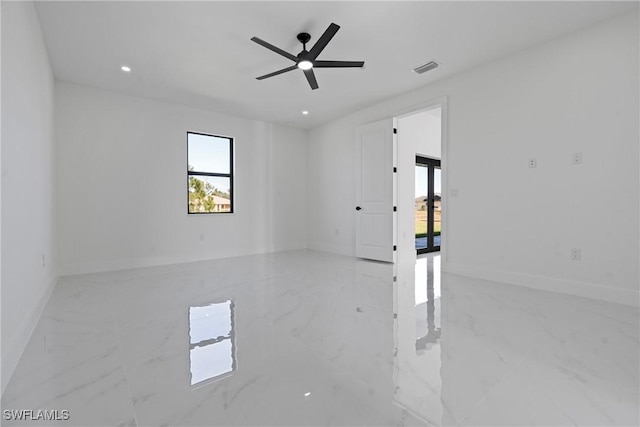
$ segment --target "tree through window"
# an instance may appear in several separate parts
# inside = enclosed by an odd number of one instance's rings
[[[233,213],[233,138],[192,132],[187,132],[188,180],[188,214],[215,213]]]

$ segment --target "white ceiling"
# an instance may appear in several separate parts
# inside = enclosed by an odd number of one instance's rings
[[[621,13],[629,13],[638,7],[638,2],[397,2],[313,2],[301,1],[279,2],[131,2],[56,1],[37,3],[37,10],[56,79],[242,116],[309,128],[371,104],[551,39]],[[302,48],[295,36],[304,30],[312,35],[311,46],[332,21],[342,27],[318,59],[367,61],[364,69],[316,69],[319,90],[311,91],[301,71],[297,70],[259,82],[255,77],[292,65],[290,61],[250,41],[254,35],[296,55]],[[432,59],[440,61],[442,67],[418,76],[411,69]],[[119,71],[122,64],[130,65],[133,70],[129,75]],[[301,110],[309,110],[309,116],[302,116]]]

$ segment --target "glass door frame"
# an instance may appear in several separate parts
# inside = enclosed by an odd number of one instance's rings
[[[416,166],[427,167],[427,189],[428,191],[426,203],[427,217],[427,244],[426,248],[416,249],[417,255],[427,253],[440,251],[441,247],[440,245],[434,247],[434,242],[435,206],[435,195],[434,186],[435,182],[434,178],[435,174],[435,169],[441,169],[441,160],[429,158],[424,156],[416,155]]]

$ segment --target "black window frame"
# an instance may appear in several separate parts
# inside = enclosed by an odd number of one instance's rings
[[[427,241],[427,248],[416,249],[417,255],[433,252],[437,252],[441,250],[441,245],[435,246],[434,243],[435,239],[434,220],[435,203],[436,201],[434,189],[434,183],[435,169],[441,169],[441,159],[429,158],[424,156],[416,155],[416,166],[420,165],[426,167],[427,167],[428,179],[428,192],[426,202],[426,208],[428,217],[427,222],[427,231],[426,235]]]
[[[201,132],[187,131],[186,137],[187,157],[187,214],[190,215],[226,214],[231,214],[235,213],[234,194],[235,196],[234,177],[234,154],[235,138],[230,136],[204,133]],[[189,206],[189,178],[193,176],[227,177],[230,181],[230,190],[230,210],[223,212],[191,212]],[[225,139],[229,140],[229,173],[208,172],[200,171],[189,171],[189,134]]]

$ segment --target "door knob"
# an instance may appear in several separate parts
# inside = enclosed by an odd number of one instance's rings
[[[358,205],[355,209],[358,211],[360,211],[362,208],[359,206]]]

